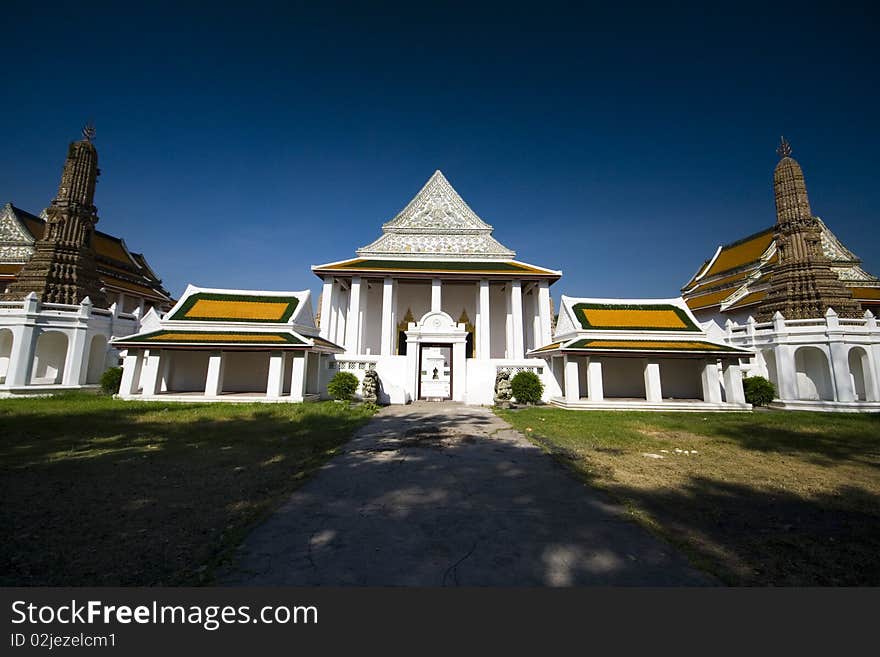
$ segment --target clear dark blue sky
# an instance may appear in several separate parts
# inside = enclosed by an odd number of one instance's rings
[[[553,294],[604,296],[672,296],[717,245],[768,227],[774,220],[772,173],[779,134],[788,137],[806,173],[813,208],[872,271],[880,274],[878,131],[878,10],[837,7],[813,13],[808,3],[723,4],[738,13],[694,5],[594,9],[543,2],[522,10],[506,5],[410,3],[389,7],[237,3],[237,8],[179,3],[150,9],[73,3],[54,9],[43,3],[6,2],[3,11],[0,198],[38,213],[55,193],[66,148],[86,119],[95,119],[102,174],[97,197],[102,230],[124,237],[132,250],[143,251],[175,295],[189,282],[204,286],[318,290],[309,265],[353,256],[413,196],[435,169],[441,169],[478,214],[496,227],[495,236],[523,260],[565,271]]]

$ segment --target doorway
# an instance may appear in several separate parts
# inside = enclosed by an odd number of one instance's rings
[[[444,400],[452,399],[452,377],[453,369],[452,348],[451,344],[441,344],[421,343],[419,347],[419,388],[418,399]]]

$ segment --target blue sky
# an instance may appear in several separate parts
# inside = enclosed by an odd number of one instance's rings
[[[740,5],[724,11],[703,6],[593,8],[551,2],[518,11],[513,4],[348,5],[251,2],[232,6],[178,3],[142,8],[6,2],[0,116],[6,129],[0,147],[0,199],[36,212],[48,204],[56,190],[67,145],[87,119],[95,120],[102,173],[96,197],[102,230],[124,237],[132,250],[142,251],[175,295],[189,282],[204,286],[273,289],[319,289],[309,265],[352,257],[415,194],[435,169],[441,169],[476,212],[495,227],[495,236],[523,260],[565,271],[553,295],[671,297],[717,245],[763,229],[774,222],[772,178],[778,136],[785,133],[805,171],[813,209],[863,259],[867,270],[880,274],[878,150],[877,9],[832,7],[812,13],[809,4]]]

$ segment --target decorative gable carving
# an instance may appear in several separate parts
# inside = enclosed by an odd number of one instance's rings
[[[440,171],[436,171],[421,190],[403,210],[383,226],[383,235],[373,243],[356,251],[360,257],[419,256],[460,256],[466,258],[511,258],[515,256],[515,252],[506,248],[491,236],[492,226],[484,222],[459,195]]]
[[[33,238],[16,216],[10,204],[6,204],[0,211],[0,262],[15,263],[23,263],[27,261],[33,252]]]

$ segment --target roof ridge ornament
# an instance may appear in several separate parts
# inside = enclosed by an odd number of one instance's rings
[[[777,147],[776,152],[779,156],[781,158],[791,157],[792,151],[791,144],[786,140],[784,136],[780,136],[780,145]]]

